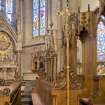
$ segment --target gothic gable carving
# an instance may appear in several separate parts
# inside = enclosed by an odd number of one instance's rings
[[[8,33],[9,37],[12,39],[16,46],[17,38],[17,37],[15,29],[10,25],[6,19],[6,18],[1,12],[0,14],[0,31],[4,31],[4,32]]]

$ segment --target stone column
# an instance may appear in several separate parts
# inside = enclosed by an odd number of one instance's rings
[[[23,13],[22,10],[23,12],[22,8],[23,0],[17,0],[17,11],[16,12],[17,16],[16,14],[17,18],[17,47],[16,45],[17,49],[16,47],[17,57],[17,66],[16,75],[17,77],[15,78],[20,78],[21,76],[21,58],[22,44],[23,30],[22,23],[23,25],[23,19],[22,21],[23,17]]]
[[[7,80],[7,68],[4,68],[2,69],[3,71],[4,80]]]
[[[46,77],[48,72],[47,67],[47,58],[45,56],[45,62],[44,60],[45,64],[44,62],[45,66],[45,69]]]
[[[16,74],[16,78],[17,80],[21,78],[21,51],[17,51],[17,70],[15,76]]]
[[[52,55],[51,58],[51,62],[50,71],[51,81],[53,81],[53,76],[54,64],[54,60]]]
[[[56,80],[57,78],[57,56],[55,54],[54,59],[54,68],[53,75],[53,79]]]
[[[47,65],[48,75],[48,80],[51,81],[51,70],[50,72],[51,68],[51,58],[49,56],[47,59],[48,63],[47,61],[48,67]]]
[[[63,45],[63,39],[64,41],[63,37],[64,39],[63,32],[63,17],[60,15],[58,15],[57,20],[57,31],[58,29],[57,34],[57,73],[61,71],[62,69],[63,71],[64,63],[64,59],[65,59],[63,51],[64,50]],[[63,8],[63,2],[64,1],[60,0],[58,2],[58,12],[61,12]]]
[[[24,0],[24,6],[23,4],[24,8],[24,14],[23,12],[24,16],[24,45],[28,45],[31,44],[32,38],[32,0]]]

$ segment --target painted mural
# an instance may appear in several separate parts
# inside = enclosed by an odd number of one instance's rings
[[[8,38],[8,34],[4,32],[0,32],[0,64],[15,64],[16,58],[15,54],[14,53],[14,49],[13,44],[9,37]]]

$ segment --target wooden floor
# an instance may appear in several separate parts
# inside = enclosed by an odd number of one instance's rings
[[[105,104],[93,104],[96,105],[105,105]]]
[[[95,105],[105,105],[105,104],[92,104]]]

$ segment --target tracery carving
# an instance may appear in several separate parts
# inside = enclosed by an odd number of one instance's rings
[[[66,72],[64,71],[60,71],[57,76],[57,80],[55,81],[53,81],[53,85],[55,89],[65,89],[67,84],[66,77]],[[70,71],[70,89],[75,90],[81,89],[82,88],[82,84],[81,79],[74,71]],[[83,78],[82,77],[82,79],[83,79]]]
[[[53,81],[53,85],[55,89],[65,89],[66,87],[66,83],[67,85],[66,80],[66,76],[65,71],[60,71],[57,76],[57,80]]]
[[[78,75],[76,75],[78,74],[73,71],[70,71],[70,79],[71,89],[74,90],[81,89],[82,88],[82,84]]]
[[[93,12],[90,11],[86,12],[81,12],[80,14],[80,18],[79,29],[79,33],[84,30],[88,32],[89,34],[88,35],[92,36],[96,36],[96,27],[97,21],[96,14]],[[94,30],[94,31],[93,32],[93,30]]]
[[[12,39],[13,37],[14,42],[16,42],[17,39],[16,36],[17,38],[16,34],[16,30],[10,25],[6,19],[6,15],[5,17],[4,14],[0,12],[0,29],[10,34],[8,35],[11,35]],[[15,44],[16,44],[17,43],[15,43]]]

